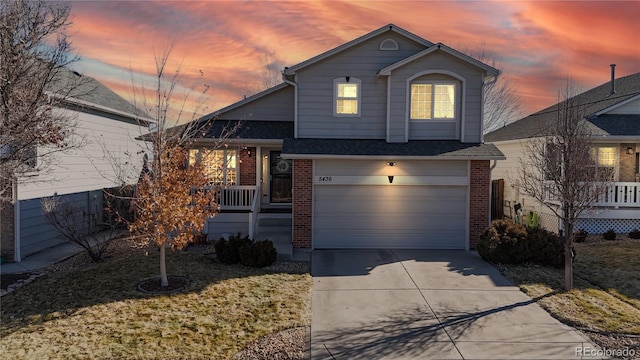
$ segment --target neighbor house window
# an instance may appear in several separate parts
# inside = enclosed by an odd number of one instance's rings
[[[411,107],[410,111],[411,119],[419,120],[430,119],[455,119],[456,95],[456,85],[452,83],[415,82],[411,84]]]
[[[359,116],[360,112],[361,86],[361,80],[351,77],[342,77],[334,80],[334,116]]]
[[[615,172],[617,161],[617,147],[613,146],[595,146],[591,151],[591,156],[594,164],[595,172],[598,178],[603,180],[612,181],[615,174]]]
[[[229,149],[215,149],[200,148],[196,149],[190,149],[189,154],[189,165],[199,164],[203,164],[205,173],[210,183],[217,185],[235,185],[237,182],[237,151]]]

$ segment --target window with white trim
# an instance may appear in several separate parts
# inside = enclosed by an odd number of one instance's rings
[[[334,79],[334,116],[343,117],[355,117],[360,116],[361,90],[361,82],[359,79],[351,77],[343,77]]]
[[[455,119],[456,115],[456,84],[449,82],[426,82],[420,81],[411,83],[410,118],[414,120],[443,119]]]
[[[594,162],[594,172],[599,180],[612,181],[616,173],[617,157],[617,146],[594,146],[591,150],[591,157]]]
[[[202,164],[205,169],[205,174],[211,184],[220,185],[236,185],[237,181],[237,151],[230,149],[216,149],[198,148],[189,150],[189,165]]]

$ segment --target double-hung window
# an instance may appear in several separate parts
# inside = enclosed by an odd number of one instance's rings
[[[342,77],[340,78],[334,79],[334,116],[343,117],[356,117],[360,116],[361,90],[361,80],[351,77]]]
[[[591,155],[594,165],[594,172],[597,179],[605,181],[612,181],[616,173],[617,157],[617,147],[613,146],[594,146],[591,151]]]
[[[424,82],[420,81],[411,83],[410,93],[410,115],[412,120],[448,119],[455,119],[456,113],[456,84],[448,82]]]
[[[200,148],[196,149],[190,149],[189,154],[189,165],[202,164],[204,167],[205,174],[211,184],[220,185],[236,185],[237,181],[237,151],[232,149],[214,149]]]

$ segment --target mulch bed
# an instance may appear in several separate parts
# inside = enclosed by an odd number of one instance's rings
[[[186,277],[178,276],[167,276],[168,284],[167,286],[162,286],[160,277],[155,277],[143,280],[137,284],[137,290],[145,293],[154,294],[170,294],[177,293],[187,288],[190,283],[190,279]]]

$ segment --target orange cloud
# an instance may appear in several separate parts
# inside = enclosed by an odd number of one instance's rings
[[[248,95],[260,86],[265,56],[283,66],[293,65],[389,23],[393,23],[433,42],[443,42],[457,49],[482,46],[493,52],[509,74],[524,102],[525,112],[534,112],[555,102],[557,92],[568,75],[586,89],[608,81],[610,63],[617,63],[620,76],[640,71],[640,2],[581,1],[577,2],[511,2],[377,1],[308,1],[300,2],[268,1],[143,2],[78,2],[72,4],[73,26],[71,33],[75,47],[83,57],[127,73],[129,68],[148,74],[155,73],[153,49],[158,50],[172,40],[175,44],[172,69],[183,59],[182,69],[190,86],[209,84],[214,96],[210,108],[219,108]],[[100,73],[102,68],[96,64],[89,74],[125,93],[130,84],[129,76]]]

